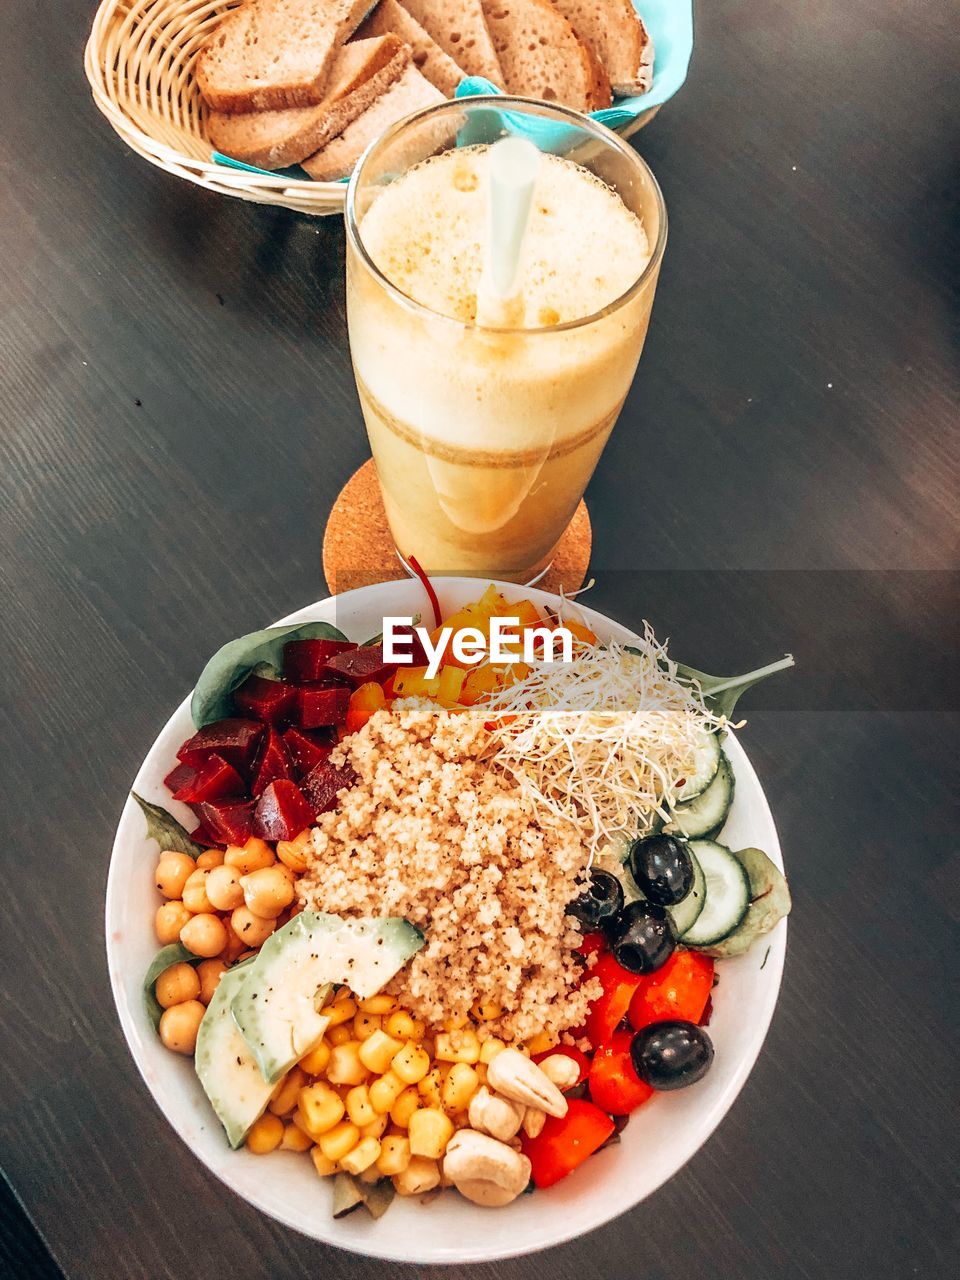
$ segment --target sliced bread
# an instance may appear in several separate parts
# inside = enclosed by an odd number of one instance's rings
[[[349,37],[364,16],[371,0],[249,0],[227,14],[202,49],[196,64],[196,82],[205,101],[213,110],[242,112],[312,105],[322,101],[329,71],[339,46]]]
[[[357,31],[357,38],[394,34],[410,46],[414,65],[428,81],[447,97],[453,97],[456,89],[466,73],[453,59],[446,54],[414,17],[396,0],[380,0],[379,4],[368,16]]]
[[[604,67],[617,95],[632,96],[644,93],[651,87],[653,75],[653,45],[640,17],[630,0],[552,0],[553,4],[567,19],[579,37],[592,51]]]
[[[548,0],[482,0],[484,13],[503,72],[506,90],[511,94],[559,103],[581,111],[591,111],[610,104],[609,85],[597,61],[576,36],[569,22]]]
[[[504,77],[484,15],[481,0],[450,0],[440,5],[434,0],[402,0],[403,6],[429,34],[434,41],[470,76],[482,76],[500,87],[505,87]]]
[[[207,119],[207,135],[219,151],[245,163],[272,170],[294,164],[315,152],[365,111],[403,72],[410,63],[410,48],[392,34],[348,43],[340,49],[331,70],[326,96],[322,102],[314,106],[242,114],[211,111]]]
[[[369,143],[392,124],[415,111],[445,100],[443,95],[413,67],[409,66],[398,80],[365,112],[348,126],[343,133],[302,163],[305,170],[316,180],[334,180],[348,175]]]

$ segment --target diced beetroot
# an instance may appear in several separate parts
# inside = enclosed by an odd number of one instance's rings
[[[237,772],[224,758],[217,754],[210,754],[196,770],[194,777],[174,793],[174,799],[190,804],[216,800],[226,796],[236,796],[244,791],[244,782]]]
[[[328,660],[337,654],[357,647],[354,643],[325,639],[307,639],[288,642],[284,647],[283,672],[286,679],[296,683],[305,683],[320,680],[323,676],[325,666]]]
[[[286,779],[295,780],[297,775],[292,760],[282,737],[276,728],[270,726],[267,731],[263,747],[251,775],[250,791],[253,796],[259,796],[270,783],[278,779]]]
[[[197,771],[188,765],[180,764],[171,771],[164,779],[164,784],[170,792],[174,792],[178,791],[193,779]]]
[[[242,774],[246,774],[252,762],[264,731],[263,725],[255,720],[228,718],[204,727],[184,743],[176,755],[182,763],[197,767],[211,754],[217,754],[225,759]]]
[[[251,835],[251,827],[255,801],[237,797],[229,797],[202,803],[192,806],[216,843],[223,844],[243,845]]]
[[[255,675],[251,675],[234,693],[234,703],[238,712],[255,720],[274,725],[288,724],[295,718],[297,703],[297,691],[295,686]]]
[[[345,720],[351,692],[347,688],[337,687],[325,688],[314,685],[299,687],[299,719],[301,727],[308,729],[340,724]]]
[[[280,779],[269,784],[260,797],[253,816],[253,834],[267,840],[292,840],[313,823],[313,811],[300,788],[292,781]]]
[[[337,767],[325,761],[315,767],[302,783],[302,789],[317,816],[334,809],[338,800],[338,792],[355,784],[357,780],[356,772],[348,765]]]
[[[283,740],[292,759],[302,775],[306,775],[320,763],[328,757],[335,743],[335,739],[331,740],[323,731],[309,732],[296,728],[290,728],[283,735]]]
[[[395,628],[395,637],[410,637],[409,644],[403,639],[402,647],[405,652],[409,648],[410,658],[405,657],[398,665],[403,666],[421,666],[429,664],[429,657],[418,634],[414,628],[405,626]]]
[[[396,663],[388,663],[384,661],[383,645],[379,643],[336,655],[325,664],[328,671],[347,677],[354,687],[370,681],[381,683],[396,669]]]
[[[189,833],[191,840],[200,845],[207,847],[222,847],[223,843],[221,840],[214,838],[205,822],[201,821],[197,827]]]

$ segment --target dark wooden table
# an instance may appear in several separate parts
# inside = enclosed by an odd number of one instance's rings
[[[687,88],[637,140],[666,192],[672,231],[642,370],[588,495],[595,526],[593,603],[633,624],[648,616],[697,667],[731,670],[794,649],[798,674],[752,696],[747,740],[780,826],[795,898],[783,992],[764,1053],[730,1116],[678,1177],[628,1216],[547,1256],[460,1271],[463,1276],[894,1280],[945,1275],[956,1257],[957,937],[960,868],[950,790],[958,746],[955,675],[958,371],[955,348],[956,192],[959,33],[955,0],[717,0],[699,6],[698,49]],[[342,226],[213,197],[157,171],[126,150],[91,106],[80,66],[91,1],[3,5],[0,62],[4,212],[0,227],[0,446],[6,495],[3,511],[4,836],[0,929],[0,1158],[38,1236],[6,1197],[0,1272],[85,1280],[412,1276],[413,1271],[325,1249],[264,1219],[217,1184],[171,1133],[139,1080],[116,1021],[105,970],[102,912],[109,848],[126,787],[160,726],[216,644],[325,594],[318,558],[324,520],[338,488],[368,453],[345,344]]]

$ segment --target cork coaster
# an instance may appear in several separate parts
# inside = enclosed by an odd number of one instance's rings
[[[398,558],[385,514],[375,464],[371,458],[354,473],[334,502],[325,530],[322,553],[324,575],[331,594],[338,594],[352,589],[406,576],[406,571]],[[536,586],[550,592],[578,590],[586,578],[592,546],[591,523],[585,503],[581,501],[559,545],[551,566]]]

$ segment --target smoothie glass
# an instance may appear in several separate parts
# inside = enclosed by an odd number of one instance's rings
[[[666,213],[660,189],[645,162],[615,133],[577,113],[543,103],[498,96],[456,100],[437,105],[396,124],[370,146],[353,173],[346,199],[347,312],[351,352],[360,400],[392,535],[401,557],[414,555],[426,571],[530,581],[546,567],[575,511],[629,390],[644,342],[666,238]],[[629,274],[616,301],[581,319],[534,328],[495,328],[442,315],[405,295],[378,268],[364,242],[364,218],[385,186],[430,156],[457,146],[490,144],[508,133],[521,135],[598,176],[644,224],[651,257],[639,276]],[[608,252],[615,263],[618,245],[613,239]]]

